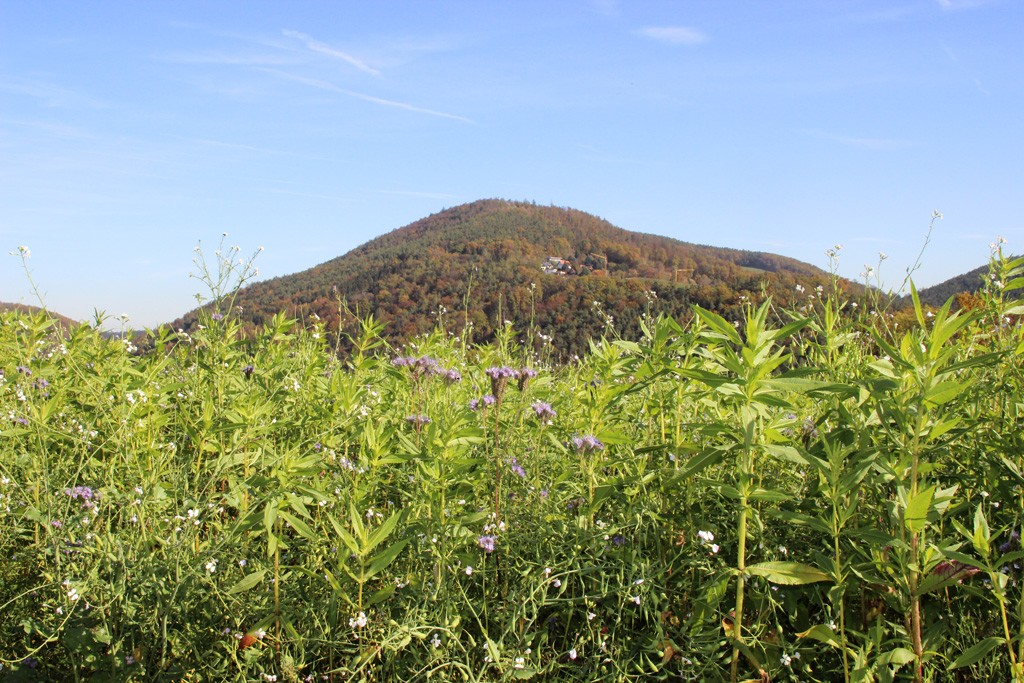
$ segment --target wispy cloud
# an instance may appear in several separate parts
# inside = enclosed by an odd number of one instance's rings
[[[677,26],[669,26],[667,27],[649,27],[635,31],[635,34],[662,42],[677,45],[694,45],[706,42],[708,39],[706,35],[700,31],[691,27]]]
[[[259,69],[265,72],[283,78],[328,91],[335,92],[351,97],[387,106],[395,107],[419,113],[462,121],[466,123],[476,124],[476,122],[468,118],[456,115],[420,107],[405,103],[380,98],[344,89],[327,82],[296,75],[274,69]]]
[[[842,15],[838,20],[843,22],[858,23],[888,23],[910,19],[917,15],[922,8],[918,5],[895,5],[886,7]]]
[[[991,92],[986,88],[978,78],[968,71],[968,70],[949,47],[944,44],[941,45],[948,56],[957,66],[966,77],[970,78],[980,92],[987,96],[991,96]]]
[[[619,2],[618,0],[591,0],[590,4],[594,11],[607,16],[612,16],[617,14]]]
[[[295,191],[276,188],[270,188],[263,190],[270,193],[311,198],[345,202],[353,201],[350,198],[313,193]]]
[[[307,35],[296,31],[286,29],[282,33],[288,37],[294,38],[303,42],[310,50],[342,60],[365,72],[377,76],[381,75],[379,71],[369,66],[361,60],[349,54],[336,49],[319,42]]]
[[[377,193],[383,194],[435,199],[449,200],[456,201],[462,199],[457,195],[416,191],[384,190],[376,190]]]
[[[973,9],[985,6],[991,4],[995,0],[936,0],[937,5],[944,11],[952,11]]]
[[[251,65],[280,65],[296,63],[298,57],[287,57],[278,55],[258,54],[228,54],[220,52],[179,52],[168,54],[162,58],[166,61],[184,64],[205,64],[238,65],[242,66]]]
[[[917,146],[918,142],[910,140],[877,138],[857,137],[836,134],[814,129],[800,131],[803,133],[810,136],[818,138],[831,140],[842,144],[864,148],[881,150],[894,149],[900,149]]]
[[[185,141],[192,142],[204,145],[209,146],[255,152],[264,154],[288,156],[316,160],[323,158],[306,155],[284,150],[279,150],[255,146],[239,143],[234,143],[198,138],[193,138],[174,135],[172,137]]]
[[[104,108],[108,106],[105,102],[91,96],[66,87],[43,81],[21,78],[15,78],[0,82],[0,92],[5,92],[32,97],[42,100],[47,106],[56,107],[75,107]]]

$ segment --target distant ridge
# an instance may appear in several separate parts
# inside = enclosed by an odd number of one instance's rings
[[[17,303],[0,302],[0,312],[10,310],[18,311],[23,313],[36,314],[43,312],[50,316],[65,333],[74,329],[80,325],[80,323],[66,316],[35,306]]]
[[[575,353],[585,349],[588,337],[602,333],[610,315],[617,330],[628,336],[638,332],[640,314],[648,310],[685,318],[693,302],[736,320],[743,297],[754,298],[764,289],[786,302],[795,296],[797,283],[809,290],[828,281],[829,274],[811,265],[780,255],[699,245],[660,236],[628,231],[580,210],[490,198],[450,208],[375,238],[348,253],[301,272],[252,284],[238,295],[235,314],[250,325],[257,325],[281,309],[306,320],[316,315],[333,331],[345,315],[338,310],[341,299],[361,315],[370,314],[387,323],[386,336],[394,344],[432,330],[439,320],[449,331],[471,334],[474,341],[488,341],[507,319],[521,332],[533,322],[536,330],[552,337],[561,351]],[[195,311],[171,324],[188,329],[197,320]]]
[[[919,290],[918,294],[920,301],[924,304],[938,307],[943,305],[949,298],[961,293],[977,294],[983,289],[990,270],[990,264],[985,264],[974,269],[948,279],[938,284]],[[1016,290],[1007,294],[1011,298],[1019,298],[1022,290]],[[1020,256],[1009,256],[1006,261],[1012,261]],[[909,295],[904,297],[909,301]]]

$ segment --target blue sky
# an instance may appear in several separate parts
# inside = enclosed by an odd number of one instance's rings
[[[51,309],[84,320],[96,308],[150,327],[191,310],[201,285],[189,276],[197,242],[212,250],[223,232],[247,254],[263,246],[258,262],[261,279],[304,270],[431,213],[475,199],[496,197],[578,208],[625,228],[704,244],[776,252],[827,268],[826,250],[841,243],[840,273],[855,278],[884,251],[883,283],[897,285],[921,248],[933,209],[943,213],[914,281],[925,287],[984,263],[998,235],[1019,253],[1024,239],[1024,1],[922,0],[875,2],[631,2],[610,0],[351,2],[31,2],[0,0],[0,300],[36,303],[18,258],[6,253],[27,245],[33,276]]]

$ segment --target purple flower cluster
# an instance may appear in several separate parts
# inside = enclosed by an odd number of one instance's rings
[[[526,473],[524,469],[519,465],[517,458],[513,457],[508,459],[504,462],[509,465],[513,472],[514,472],[522,478],[526,478]]]
[[[438,360],[425,356],[418,357],[410,356],[400,356],[393,359],[392,364],[396,367],[406,367],[410,368],[413,379],[418,379],[422,376],[428,376],[437,375],[442,377],[448,384],[452,384],[460,382],[462,378],[460,373],[453,369],[443,368]]]
[[[587,435],[582,437],[577,436],[573,437],[571,441],[577,452],[583,452],[590,453],[596,451],[604,451],[605,445],[595,437],[591,435]]]
[[[251,378],[255,370],[254,366],[250,364],[244,367],[242,371],[247,380]]]
[[[17,372],[24,374],[28,377],[32,376],[32,371],[25,366],[19,365],[16,368]]]
[[[94,491],[91,487],[83,486],[78,486],[64,490],[64,493],[73,499],[81,498],[84,500],[89,500],[98,499],[100,496],[99,492]]]
[[[496,379],[518,377],[518,371],[508,366],[503,366],[501,367],[491,367],[486,370],[485,373],[492,381]]]
[[[431,419],[425,415],[410,415],[405,418],[408,423],[413,425],[418,428],[427,425],[431,423]]]
[[[500,367],[490,367],[484,373],[490,378],[491,384],[491,392],[499,404],[502,399],[509,380],[514,377],[518,377],[517,371],[510,367],[506,366]]]
[[[529,368],[523,368],[518,371],[518,387],[520,391],[524,391],[529,383],[531,379],[535,378],[538,374],[536,370]]]
[[[1008,540],[999,546],[1000,553],[1005,554],[1018,548],[1020,544],[1020,540],[1021,536],[1018,530],[1014,530],[1011,534]]]
[[[100,493],[87,486],[77,486],[66,490],[63,492],[73,500],[82,499],[82,507],[87,509],[95,507],[95,501],[100,498]]]
[[[493,395],[489,394],[482,397],[482,399],[471,399],[469,403],[470,409],[475,411],[479,409],[481,402],[485,408],[496,403],[496,399]]]
[[[486,553],[490,553],[495,550],[496,538],[495,536],[480,536],[478,539],[478,544],[480,548],[484,549]]]
[[[540,401],[536,401],[531,406],[535,413],[537,418],[543,421],[549,419],[554,418],[557,414],[550,404]]]
[[[409,367],[412,371],[413,377],[418,377],[423,374],[433,374],[440,371],[440,365],[437,360],[426,356],[417,357],[409,356],[405,357],[399,356],[392,361],[394,366],[399,367]]]
[[[212,320],[217,321],[219,321],[223,319],[224,315],[220,313],[213,313],[211,316]]]

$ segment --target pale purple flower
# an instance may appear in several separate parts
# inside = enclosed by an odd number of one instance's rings
[[[526,478],[527,475],[525,471],[519,464],[517,458],[513,457],[513,458],[508,459],[507,458],[505,462],[510,465],[511,469],[522,478]]]
[[[537,418],[542,420],[554,418],[557,414],[550,404],[540,401],[536,401],[530,406],[534,411]]]
[[[494,551],[495,547],[496,540],[497,540],[495,536],[482,536],[478,538],[478,544],[480,548],[484,549],[486,553],[490,553]]]
[[[604,451],[605,445],[595,437],[591,435],[587,435],[582,437],[577,436],[572,438],[572,444],[578,452],[583,452],[590,453],[596,451]]]

